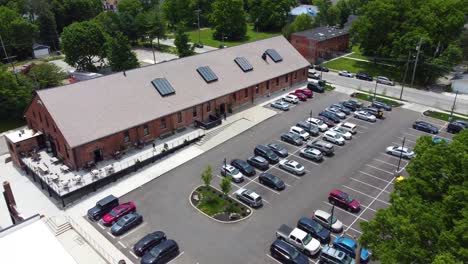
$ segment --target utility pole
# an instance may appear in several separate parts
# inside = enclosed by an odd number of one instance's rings
[[[453,118],[453,113],[455,108],[456,100],[458,95],[458,91],[457,89],[455,96],[451,111],[450,117],[449,118],[449,122],[452,122]]]
[[[15,67],[13,63],[10,59],[11,57],[8,56],[3,40],[1,34],[0,35],[0,41],[5,55],[5,59],[6,59],[8,63],[10,63],[14,74],[16,78],[17,82],[19,82],[19,81],[16,70],[15,71]]]
[[[333,219],[334,215],[334,209],[335,205],[333,203],[331,211],[331,215],[329,225],[329,230],[332,230]]]
[[[200,24],[200,15],[201,11],[199,7],[199,2],[198,5],[198,9],[196,10],[197,16],[198,33],[198,44],[201,44],[201,39]]]
[[[310,110],[308,123],[309,125],[309,132],[310,134],[312,124],[311,124],[310,120],[312,117],[312,110]]]
[[[416,49],[417,49],[417,53],[415,61],[415,65],[414,66],[412,75],[411,86],[413,86],[416,70],[418,61],[421,48],[422,40],[422,36],[419,41],[418,45]]]
[[[378,83],[376,79],[375,83],[374,94],[374,100],[376,100],[376,96],[377,88]]]
[[[402,86],[399,99],[402,100],[403,91],[406,80],[407,73],[409,65],[409,60],[411,56],[411,52],[410,50],[406,64],[404,75],[403,79]]]
[[[400,172],[400,168],[402,157],[403,149],[405,145],[405,143],[406,137],[403,137],[401,149],[399,157],[398,165],[397,167],[396,174],[399,174]],[[396,175],[395,176],[396,178]]]

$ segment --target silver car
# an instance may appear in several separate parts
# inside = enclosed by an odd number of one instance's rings
[[[351,140],[352,138],[352,134],[347,130],[346,129],[339,126],[335,127],[330,129],[330,130],[335,132],[337,133],[347,140]]]
[[[387,77],[381,76],[377,76],[376,82],[379,83],[387,85],[393,86],[395,85],[394,81],[392,81]]]
[[[353,78],[354,75],[350,72],[345,70],[341,70],[343,71],[339,71],[338,73],[341,77],[342,76]]]
[[[228,164],[224,165],[223,164],[221,171],[221,175],[225,177],[230,177],[232,180],[233,181],[237,183],[242,182],[244,179],[244,177],[242,173],[236,168]]]
[[[288,111],[289,109],[289,104],[283,101],[276,101],[270,104],[271,107],[279,109],[284,111]]]
[[[321,161],[323,160],[323,156],[320,150],[313,148],[305,148],[300,151],[300,156],[304,158],[310,159],[316,161]]]
[[[413,151],[408,148],[400,146],[390,146],[386,148],[386,152],[391,155],[395,156],[400,157],[400,155],[404,158],[408,159],[412,159],[415,155],[414,151]]]
[[[353,113],[355,118],[371,122],[376,122],[376,117],[368,112],[366,111],[357,111]]]
[[[262,197],[258,194],[252,191],[247,189],[241,188],[235,192],[236,198],[241,201],[253,208],[257,208],[262,206]]]
[[[326,110],[332,112],[337,115],[340,119],[344,119],[346,116],[347,115],[338,108],[334,107],[329,107],[327,108],[326,109]]]
[[[284,159],[280,161],[279,167],[294,174],[299,175],[303,175],[305,174],[305,170],[304,166],[297,162],[298,161]]]

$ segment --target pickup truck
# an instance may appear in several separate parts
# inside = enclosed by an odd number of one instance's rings
[[[276,238],[283,240],[292,245],[309,256],[313,256],[317,254],[321,250],[321,246],[319,241],[315,239],[309,234],[300,229],[296,228],[292,228],[288,226],[283,224],[276,232]]]

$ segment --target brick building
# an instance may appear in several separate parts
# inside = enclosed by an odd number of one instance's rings
[[[341,29],[334,27],[320,27],[300,32],[294,33],[291,36],[291,43],[300,53],[303,56],[312,64],[319,64],[324,60],[337,56],[339,54],[347,51],[349,47],[349,32],[348,27]]]
[[[308,62],[281,36],[175,60],[59,87],[37,91],[32,101],[25,111],[27,125],[40,139],[35,140],[39,148],[47,148],[73,170],[83,168],[89,161],[96,162],[111,158],[115,152],[133,147],[137,141],[149,143],[161,136],[193,124],[195,120],[206,120],[210,114],[223,114],[235,110],[240,106],[253,103],[256,99],[306,81]],[[7,135],[7,141],[13,161],[19,166],[21,153],[33,150],[29,143],[26,150],[18,145],[20,141],[11,140]]]

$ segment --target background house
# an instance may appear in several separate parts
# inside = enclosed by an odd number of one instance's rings
[[[295,19],[294,18],[300,15],[305,14],[315,17],[318,13],[318,8],[317,6],[309,5],[302,5],[292,8],[289,14],[291,21]]]
[[[50,55],[50,47],[46,45],[38,44],[34,44],[33,47],[33,58],[41,58],[46,57]]]

